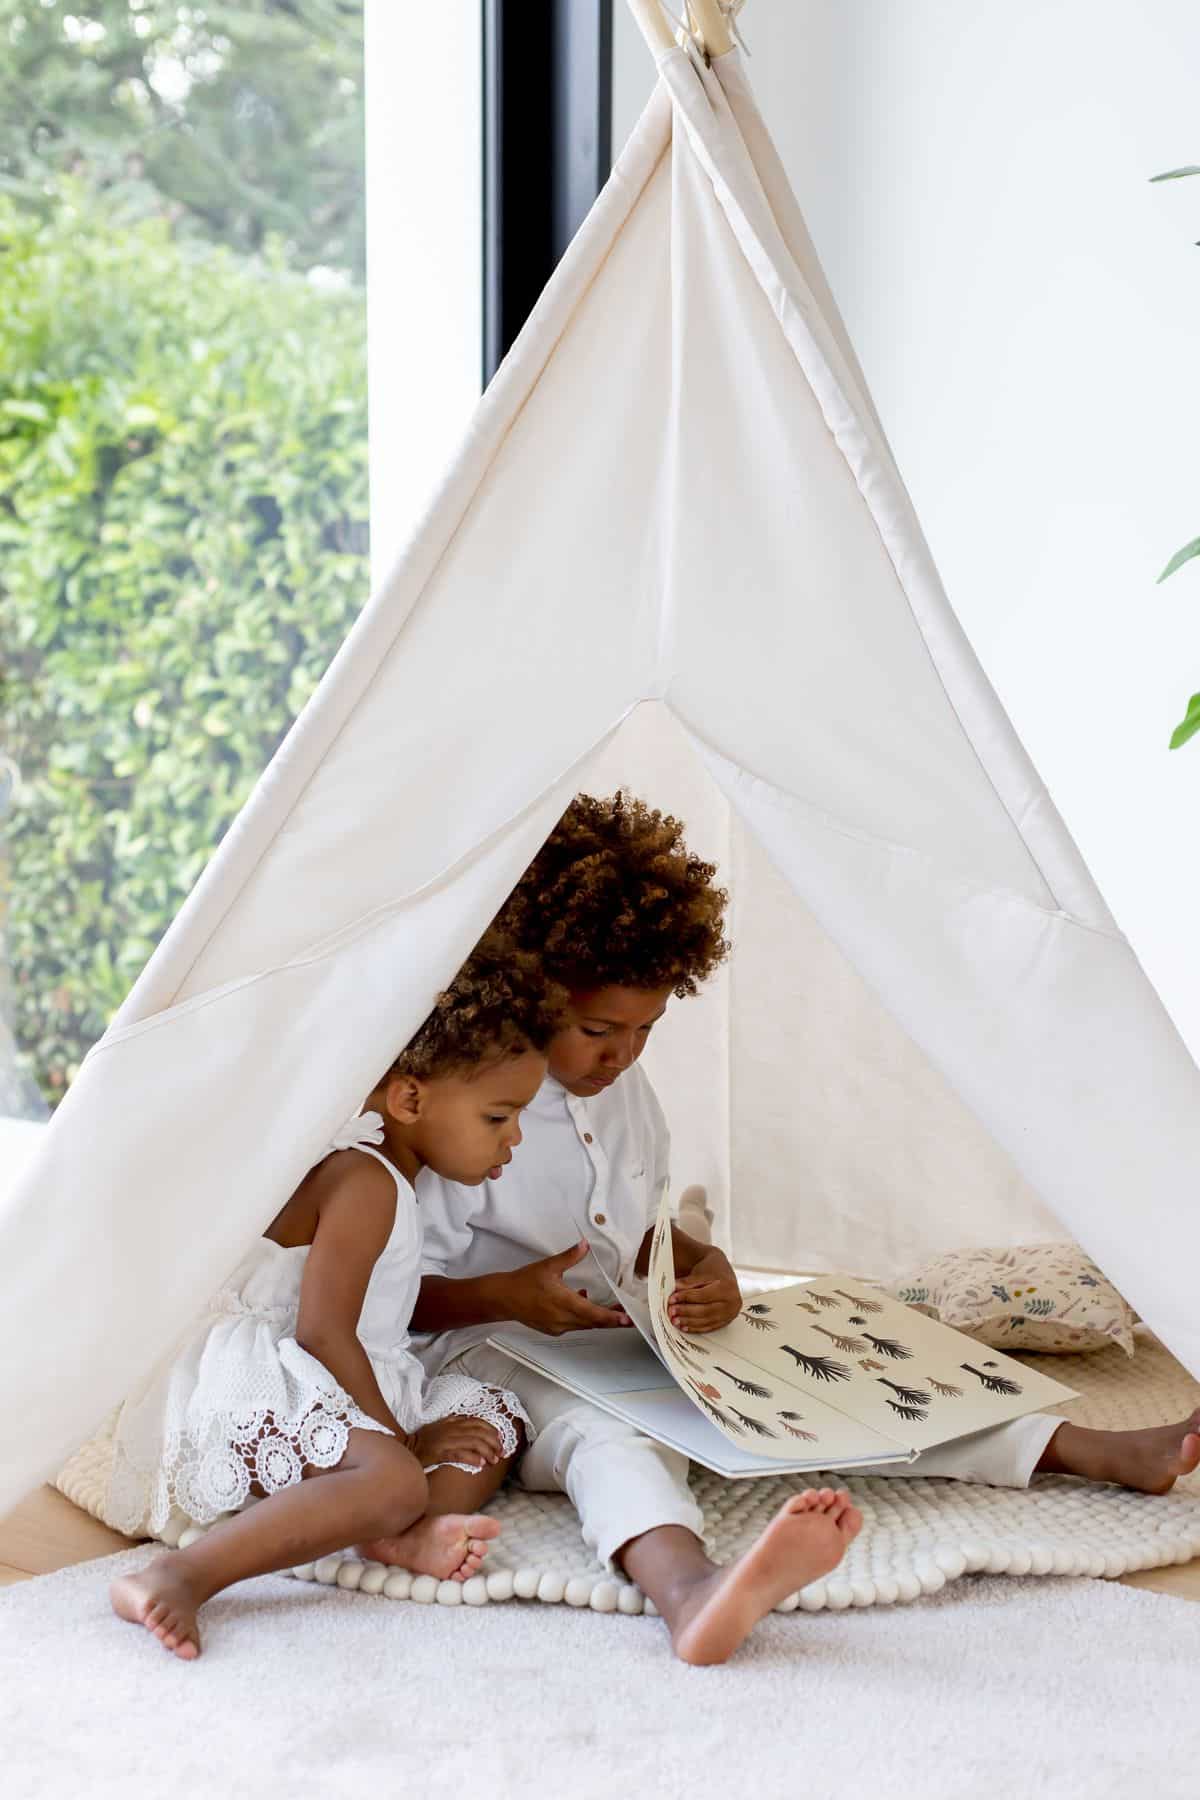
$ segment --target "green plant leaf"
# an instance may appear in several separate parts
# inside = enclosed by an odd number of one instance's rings
[[[1200,555],[1200,536],[1175,553],[1157,579],[1157,584],[1163,581],[1190,560]]]
[[[1184,718],[1172,734],[1169,747],[1175,749],[1181,746],[1200,731],[1200,693],[1193,695],[1189,701],[1187,711]]]
[[[1150,178],[1151,182],[1158,182],[1177,179],[1200,174],[1200,165],[1189,165],[1173,170],[1164,172]]]

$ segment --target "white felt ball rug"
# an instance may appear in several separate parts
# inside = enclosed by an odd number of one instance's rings
[[[705,1513],[707,1546],[716,1561],[728,1562],[753,1539],[790,1493],[834,1480],[851,1491],[864,1516],[864,1528],[835,1572],[786,1599],[777,1610],[814,1612],[904,1602],[935,1593],[965,1573],[1110,1576],[1189,1560],[1200,1554],[1200,1472],[1162,1497],[1061,1477],[1038,1477],[1028,1490],[1011,1490],[938,1479],[793,1476],[734,1482],[694,1468],[693,1483]],[[654,1610],[635,1586],[602,1570],[583,1542],[574,1510],[565,1498],[509,1487],[487,1508],[504,1526],[483,1573],[463,1584],[444,1582],[340,1554],[294,1570],[297,1578],[400,1600],[471,1607],[518,1598],[624,1614]],[[1081,1397],[1060,1410],[1075,1423],[1124,1430],[1181,1420],[1200,1402],[1199,1385],[1147,1331],[1139,1328],[1137,1356],[1130,1360],[1119,1347],[1092,1355],[1041,1359]],[[83,1448],[62,1471],[57,1484],[63,1493],[99,1518],[111,1451],[103,1433]],[[180,1518],[163,1534],[168,1542],[189,1541],[196,1529]]]

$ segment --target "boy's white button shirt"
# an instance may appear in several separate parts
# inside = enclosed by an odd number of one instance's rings
[[[633,1266],[647,1230],[653,1225],[669,1174],[669,1136],[663,1114],[647,1076],[636,1063],[599,1094],[584,1100],[548,1076],[521,1118],[523,1139],[500,1178],[469,1188],[423,1171],[415,1184],[424,1232],[423,1272],[463,1280],[510,1270],[567,1250],[586,1235],[592,1253],[567,1271],[564,1280],[602,1305],[612,1298],[596,1266],[612,1281],[627,1288],[634,1284]],[[413,1339],[413,1346],[431,1376],[453,1357],[485,1340],[495,1326],[485,1324]]]

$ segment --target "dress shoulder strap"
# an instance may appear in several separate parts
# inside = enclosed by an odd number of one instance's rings
[[[356,1149],[372,1157],[384,1166],[396,1182],[398,1199],[403,1199],[408,1185],[404,1178],[383,1152],[375,1147],[385,1141],[382,1116],[373,1110],[353,1117],[334,1133],[324,1154],[343,1149]]]

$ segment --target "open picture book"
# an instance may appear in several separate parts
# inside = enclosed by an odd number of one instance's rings
[[[734,1322],[708,1335],[686,1334],[670,1324],[666,1303],[676,1284],[668,1201],[664,1197],[652,1239],[645,1298],[613,1287],[614,1296],[639,1331],[598,1329],[551,1337],[514,1324],[496,1329],[488,1341],[525,1365],[718,1473],[732,1477],[910,1462],[923,1450],[1074,1398],[1075,1390],[930,1318],[860,1280],[831,1273],[750,1298]]]

